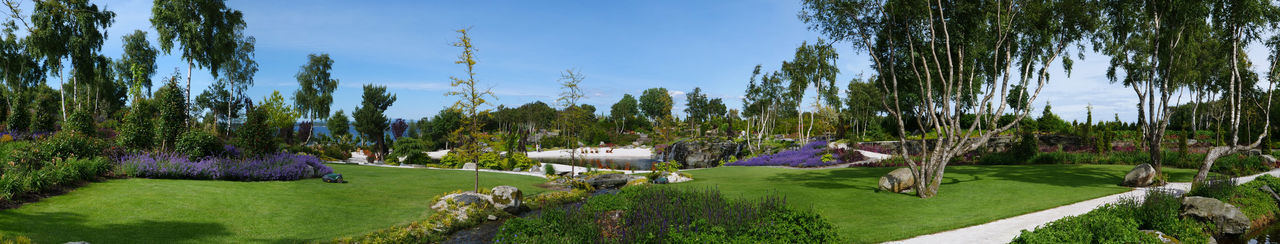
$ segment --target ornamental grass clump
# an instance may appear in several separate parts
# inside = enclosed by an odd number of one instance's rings
[[[209,180],[260,181],[285,181],[316,177],[334,172],[331,168],[325,165],[317,158],[313,156],[284,153],[277,153],[247,158],[211,157],[195,160],[188,159],[186,155],[165,153],[154,154],[146,153],[122,157],[118,162],[121,170],[129,177]]]
[[[795,150],[790,150],[784,151],[771,155],[766,155],[730,163],[724,164],[727,166],[779,166],[802,167],[820,167],[840,164],[846,162],[834,156],[825,159],[822,157],[826,154],[827,142],[823,141],[816,141],[805,145]]]

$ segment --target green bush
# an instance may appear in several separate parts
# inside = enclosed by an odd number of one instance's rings
[[[186,100],[182,91],[175,81],[170,81],[156,91],[154,103],[157,113],[154,124],[154,144],[160,149],[165,151],[174,150],[176,146],[176,142],[181,133],[187,129],[187,122],[188,116],[186,108]]]
[[[220,155],[224,149],[224,144],[219,138],[203,130],[191,130],[181,135],[176,144],[176,151],[187,155],[189,159],[194,161],[205,157]]]
[[[648,186],[627,187],[617,194],[604,194],[591,197],[579,208],[547,208],[537,217],[511,219],[502,226],[494,239],[495,243],[831,243],[840,242],[833,225],[814,212],[789,208],[781,197],[774,196],[751,200],[740,200],[724,198],[717,190],[680,190],[666,187]]]
[[[29,108],[29,101],[21,96],[15,99],[13,104],[11,104],[11,113],[7,119],[6,128],[11,131],[24,132],[28,131],[31,118]]]
[[[94,126],[92,116],[88,110],[88,109],[81,108],[74,111],[63,125],[63,131],[69,131],[79,133],[83,135],[94,136],[97,132]]]
[[[154,113],[151,108],[150,103],[146,100],[138,99],[132,106],[126,115],[120,129],[120,133],[116,139],[118,144],[128,149],[141,150],[152,148],[153,132],[152,118]]]
[[[1148,191],[1146,200],[1124,199],[1116,204],[1108,204],[1081,215],[1065,217],[1030,231],[1023,230],[1011,243],[1160,243],[1154,235],[1139,231],[1153,229],[1172,236],[1186,243],[1206,243],[1211,236],[1206,231],[1212,228],[1208,224],[1177,215],[1181,206],[1180,199],[1170,192],[1153,189]]]
[[[267,113],[261,108],[255,108],[249,110],[244,124],[237,131],[236,145],[247,154],[252,155],[260,155],[275,152],[278,146],[274,140],[273,131],[267,124]]]
[[[1280,208],[1270,194],[1260,189],[1263,186],[1268,186],[1274,190],[1280,190],[1280,178],[1273,177],[1269,175],[1263,175],[1250,182],[1240,185],[1233,191],[1233,195],[1224,201],[1240,208],[1243,213],[1252,220],[1267,219],[1275,219],[1280,212]]]
[[[1233,178],[1223,177],[1223,179],[1209,179],[1193,187],[1187,194],[1190,196],[1198,196],[1212,198],[1225,201],[1234,195],[1237,188],[1236,182]]]
[[[109,144],[102,140],[97,138],[90,137],[73,132],[59,132],[50,138],[28,146],[28,148],[14,150],[10,156],[18,165],[34,165],[46,163],[56,159],[85,158],[93,158],[103,155]]]
[[[555,175],[556,173],[554,166],[551,164],[543,164],[543,170],[545,175]]]
[[[35,194],[77,184],[84,181],[93,180],[110,172],[114,164],[101,157],[94,158],[80,158],[66,159],[58,158],[25,167],[9,166],[0,166],[0,190],[0,202],[14,200],[15,197],[27,194]]]

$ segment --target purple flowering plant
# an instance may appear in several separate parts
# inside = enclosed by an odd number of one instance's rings
[[[189,160],[185,155],[170,153],[142,153],[121,157],[118,161],[120,168],[129,177],[213,180],[254,181],[289,181],[322,176],[333,172],[331,168],[325,165],[315,156],[281,153],[268,154],[257,157],[242,158],[232,157],[208,157],[197,160]]]
[[[802,167],[820,167],[834,165],[844,163],[843,157],[834,157],[828,160],[823,161],[823,155],[827,154],[827,141],[814,141],[794,150],[783,151],[772,155],[764,155],[740,161],[724,164],[727,166],[779,166]]]

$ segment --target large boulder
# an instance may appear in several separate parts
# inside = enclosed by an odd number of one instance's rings
[[[1149,164],[1140,164],[1134,168],[1128,173],[1125,176],[1121,185],[1135,187],[1143,187],[1150,186],[1154,181],[1156,177],[1156,170]]]
[[[468,169],[473,170],[477,168],[477,165],[474,163],[465,163],[462,167],[462,169]]]
[[[680,141],[672,144],[668,147],[661,149],[661,155],[657,159],[664,162],[669,161],[673,161],[680,162],[683,168],[702,168],[715,167],[719,166],[720,162],[729,160],[735,157],[741,158],[746,156],[746,150],[742,150],[744,145],[731,141],[718,141],[710,139],[695,139]]]
[[[464,221],[468,219],[467,212],[475,207],[487,207],[492,206],[493,202],[492,196],[473,192],[464,192],[446,195],[442,197],[430,207],[434,210],[448,213],[456,219],[460,221]]]
[[[636,179],[644,178],[643,176],[639,176],[622,174],[604,174],[602,175],[597,175],[587,179],[586,182],[596,189],[615,189],[625,185],[630,181]]]
[[[673,172],[666,176],[668,183],[678,183],[685,182],[693,180],[692,178],[688,177],[686,177],[676,172]]]
[[[899,193],[913,188],[915,182],[911,170],[908,168],[899,168],[892,171],[886,175],[881,177],[879,181],[879,189],[881,190]]]
[[[514,213],[518,212],[522,204],[522,193],[518,188],[511,186],[504,186],[493,187],[492,192],[492,199],[494,207],[510,213]]]
[[[1184,198],[1182,204],[1182,215],[1212,221],[1218,228],[1218,233],[1227,234],[1242,234],[1246,232],[1251,223],[1250,219],[1238,208],[1232,205],[1213,198],[1197,197],[1193,196]]]

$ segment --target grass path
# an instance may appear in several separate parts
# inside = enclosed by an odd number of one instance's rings
[[[390,168],[331,164],[335,171],[342,174],[351,182],[346,184],[324,183],[318,179],[284,182],[240,182],[148,179],[127,179],[93,183],[64,195],[49,198],[14,209],[0,210],[0,232],[27,236],[40,243],[62,243],[72,241],[86,241],[94,243],[287,243],[330,239],[364,233],[425,218],[430,212],[428,200],[441,193],[473,187],[473,173],[468,171]],[[482,187],[490,188],[499,185],[511,185],[520,188],[527,196],[545,191],[532,185],[546,181],[538,177],[481,172]]]
[[[716,187],[726,196],[757,197],[774,193],[782,194],[794,206],[813,209],[833,223],[842,237],[853,243],[883,242],[960,228],[1128,191],[1131,189],[1116,185],[1132,167],[1128,165],[1030,165],[1026,166],[949,166],[938,196],[928,199],[920,199],[912,195],[875,191],[878,179],[894,168],[855,168],[812,170],[799,170],[765,167],[726,167],[689,171],[697,180],[676,185],[682,187]],[[1172,181],[1188,181],[1196,173],[1192,170],[1165,168]]]

